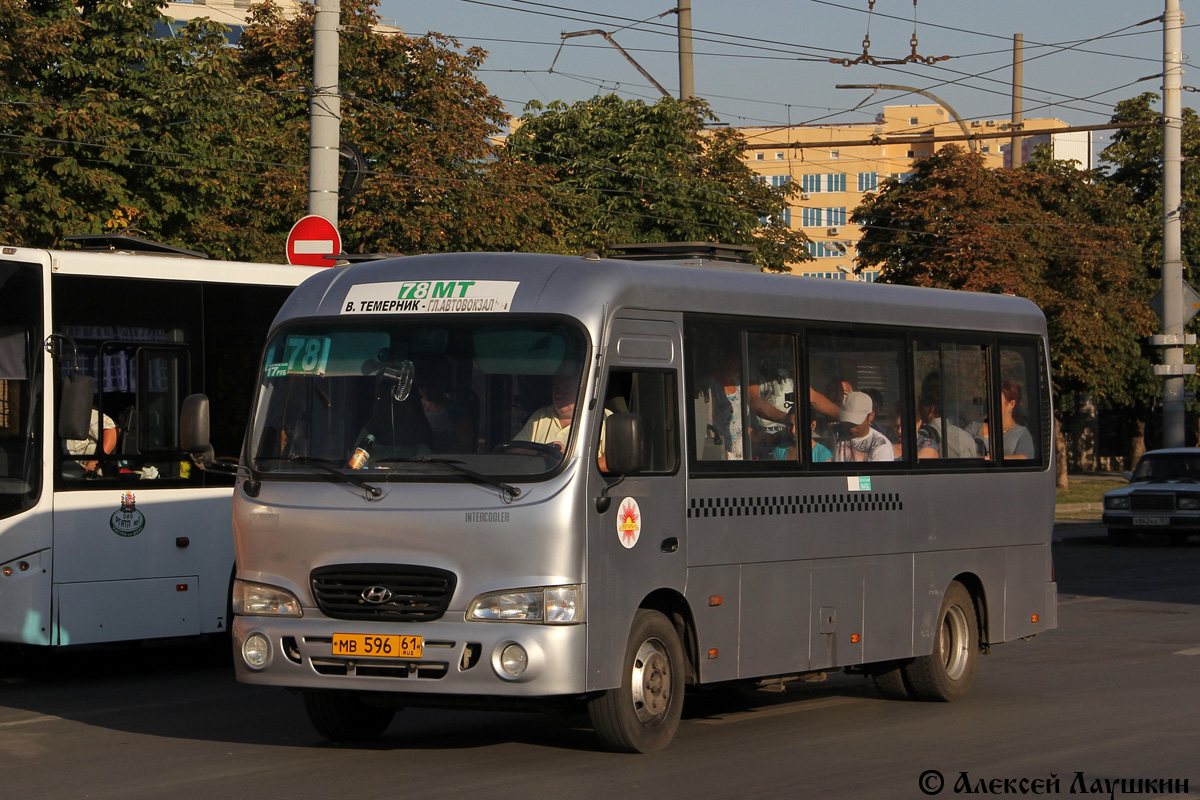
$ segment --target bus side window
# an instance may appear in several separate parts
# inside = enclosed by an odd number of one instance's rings
[[[988,396],[987,351],[984,346],[942,342],[919,342],[914,347],[915,404],[917,413],[916,442],[919,458],[968,459],[987,457],[987,400]]]
[[[1019,464],[1023,461],[1043,459],[1041,452],[1042,427],[1040,370],[1036,350],[1031,346],[1001,346],[1000,351],[1000,383],[997,390],[1002,427],[992,432],[993,441],[1000,436],[1003,461],[1011,465]]]

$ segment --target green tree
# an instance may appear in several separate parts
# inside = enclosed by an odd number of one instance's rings
[[[554,250],[559,239],[560,213],[545,199],[550,172],[512,156],[496,142],[509,121],[501,103],[475,76],[486,54],[476,47],[460,52],[455,41],[435,34],[420,38],[378,32],[377,0],[342,0],[339,63],[342,116],[341,139],[361,151],[369,166],[358,193],[342,197],[339,225],[348,249],[358,252],[435,252],[477,250]],[[312,83],[312,5],[293,19],[284,19],[279,9],[269,3],[258,7],[240,42],[241,78],[257,91],[274,98],[269,117],[253,143],[256,159],[264,164],[270,179],[258,182],[249,227],[277,235],[304,213],[307,201],[307,172],[292,165],[308,163],[308,90]]]
[[[851,221],[864,227],[855,269],[880,264],[882,281],[983,292],[1008,292],[1026,297],[1040,306],[1047,317],[1055,396],[1060,399],[1068,392],[1086,392],[1102,404],[1129,404],[1152,390],[1142,342],[1152,329],[1154,319],[1147,304],[1155,288],[1146,275],[1137,243],[1137,214],[1131,216],[1132,194],[1127,188],[1097,182],[1095,175],[1041,155],[1021,171],[986,169],[983,157],[949,145],[916,163],[909,181],[885,180],[879,193],[855,210]],[[1065,460],[1060,458],[1060,480],[1065,478]]]
[[[219,27],[201,19],[191,24],[172,40],[152,37],[162,2],[106,0],[0,0],[0,135],[5,140],[0,157],[0,182],[5,198],[0,210],[0,238],[7,242],[54,246],[67,234],[133,226],[166,241],[187,244],[209,209],[230,204],[229,189],[220,176],[236,144],[225,121],[238,118],[240,102],[214,103],[213,98],[230,96],[234,86],[233,60]]]
[[[786,264],[809,260],[804,233],[790,229],[785,220],[788,198],[797,192],[794,186],[771,187],[757,177],[743,160],[745,141],[738,130],[705,127],[713,118],[703,101],[679,102],[666,97],[651,105],[607,95],[573,103],[531,103],[507,143],[510,151],[553,171],[555,178],[553,199],[570,219],[565,239],[570,248],[602,251],[613,244],[685,241],[707,241],[753,246],[759,265],[782,272]]]

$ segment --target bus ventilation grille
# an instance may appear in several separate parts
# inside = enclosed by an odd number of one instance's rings
[[[410,565],[352,564],[322,567],[312,571],[310,577],[314,597],[321,612],[333,619],[408,622],[426,622],[440,619],[446,611],[456,585],[456,576],[451,572],[435,568]]]

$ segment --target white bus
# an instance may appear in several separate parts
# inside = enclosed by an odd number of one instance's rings
[[[132,250],[154,244],[118,236],[120,252],[58,251],[0,247],[0,645],[56,646],[225,632],[234,559],[230,518],[231,473],[199,468],[181,447],[180,411],[186,397],[211,397],[211,444],[218,459],[237,460],[254,385],[255,370],[269,323],[295,285],[319,269],[212,261],[157,245],[158,256]]]
[[[355,266],[309,279],[289,298],[268,338],[233,512],[239,571],[234,591],[234,636],[239,680],[301,689],[310,720],[329,739],[363,739],[381,735],[397,709],[413,705],[538,703],[587,707],[600,740],[611,749],[644,752],[667,746],[679,722],[685,687],[853,668],[868,673],[887,696],[945,701],[966,695],[982,651],[1056,627],[1056,592],[1050,550],[1055,495],[1045,318],[1033,304],[1020,298],[592,258],[515,254],[411,256]]]

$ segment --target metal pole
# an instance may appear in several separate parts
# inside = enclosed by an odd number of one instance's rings
[[[340,0],[317,0],[314,21],[313,87],[310,109],[310,136],[308,214],[321,216],[336,225],[338,221],[338,177],[340,134],[340,97],[338,81],[339,48]]]
[[[678,36],[680,87],[680,100],[689,100],[694,98],[693,54],[692,35],[691,0],[678,0]]]
[[[1014,134],[1010,141],[1011,165],[1013,169],[1020,168],[1023,162],[1023,155],[1021,147],[1021,138],[1015,134],[1023,127],[1023,34],[1014,34],[1012,109],[1011,128]]]
[[[1183,20],[1179,0],[1167,0],[1164,18],[1164,59],[1163,210],[1164,226],[1162,278],[1164,353],[1164,364],[1155,370],[1164,376],[1163,399],[1163,446],[1168,447],[1182,447],[1185,440],[1184,431],[1185,419],[1183,330],[1184,326],[1181,227],[1181,107],[1182,73],[1181,30]]]
[[[871,89],[876,90],[903,91],[916,93],[933,100],[946,110],[957,123],[963,133],[963,140],[967,141],[971,152],[975,152],[977,148],[974,136],[969,130],[965,122],[953,107],[943,100],[930,92],[913,87],[890,84],[872,84],[868,85],[834,85],[838,89]],[[921,141],[919,138],[913,141]]]

